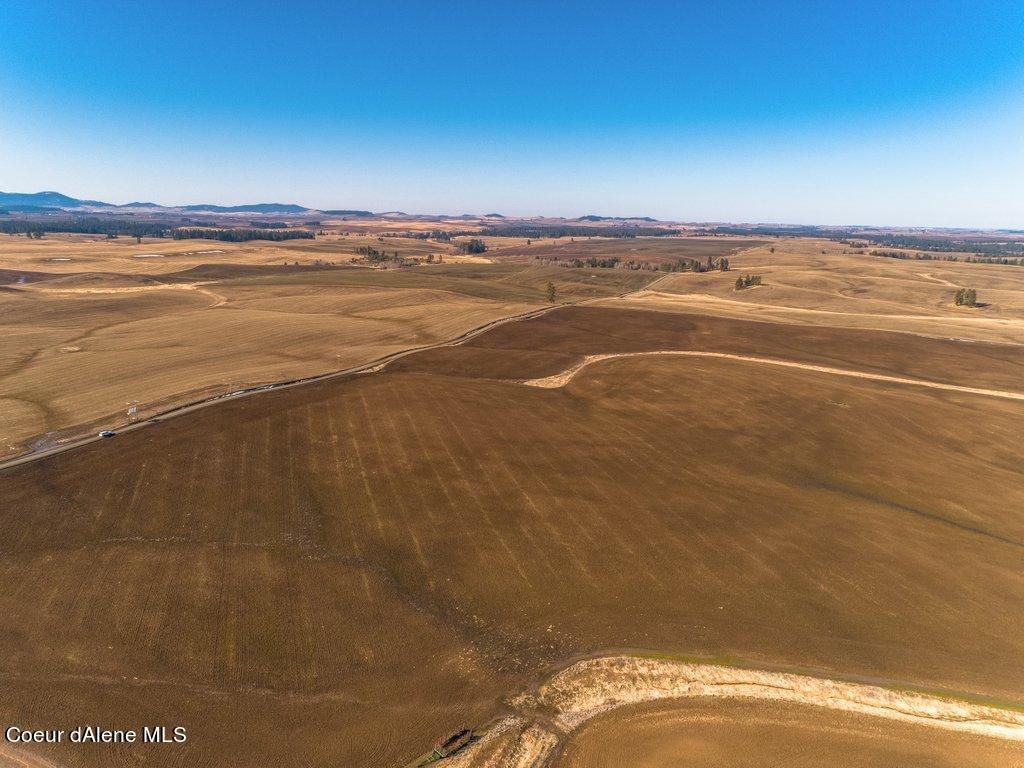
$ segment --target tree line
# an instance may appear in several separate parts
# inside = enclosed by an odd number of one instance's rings
[[[312,231],[298,229],[280,230],[270,230],[249,228],[216,229],[194,228],[178,228],[173,230],[172,235],[174,240],[197,239],[204,239],[231,242],[244,242],[255,240],[282,241],[296,239],[314,239],[316,235]]]
[[[728,271],[730,267],[728,258],[722,257],[716,260],[710,256],[704,261],[687,258],[677,258],[675,262],[663,262],[659,263],[646,261],[632,260],[623,261],[620,257],[616,256],[600,259],[593,256],[586,259],[579,258],[567,259],[548,259],[535,256],[535,260],[545,264],[567,268],[618,268],[636,270],[655,270],[667,272],[685,272],[689,271],[701,273],[715,270]]]
[[[110,236],[126,235],[136,237],[165,237],[170,229],[167,225],[156,222],[143,222],[128,220],[104,219],[93,217],[76,217],[72,218],[48,218],[44,221],[26,218],[18,219],[0,220],[0,232],[11,235],[28,235],[32,237],[41,237],[47,232],[105,235]]]

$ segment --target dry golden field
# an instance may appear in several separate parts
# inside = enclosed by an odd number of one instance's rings
[[[145,759],[149,765],[404,766],[453,730],[481,725],[507,711],[506,697],[536,685],[569,660],[628,648],[699,656],[933,690],[1004,706],[1024,704],[1021,553],[1024,549],[1024,408],[1021,401],[716,358],[634,357],[587,365],[563,387],[544,389],[520,381],[564,370],[586,354],[696,348],[742,352],[933,381],[1019,391],[1024,354],[1020,347],[849,329],[754,323],[660,312],[568,306],[534,319],[500,326],[462,345],[409,356],[380,371],[231,401],[0,473],[0,613],[0,721],[171,720],[190,729],[185,746],[152,748],[39,746],[18,755],[30,765],[102,766]],[[765,754],[828,756],[871,740],[874,755],[906,754],[916,731],[782,708],[708,734],[702,746],[712,755],[784,718],[793,723]],[[570,766],[611,740],[638,746],[649,730],[656,762],[691,732],[682,715],[677,729],[661,721],[632,730],[628,720],[594,721],[563,753]],[[940,733],[959,753],[967,754],[976,737]],[[812,726],[833,733],[821,745],[800,734]],[[983,749],[998,758],[1010,747],[988,739]],[[926,751],[910,765],[937,765]],[[726,719],[731,704],[706,709]]]
[[[1024,267],[955,262],[902,260],[854,253],[852,248],[828,240],[782,239],[739,252],[730,258],[730,272],[675,273],[662,280],[650,291],[630,297],[637,306],[666,311],[696,312],[716,316],[761,319],[784,323],[895,330],[939,336],[1024,343]],[[974,287],[984,305],[976,308],[956,307],[953,296],[959,287]],[[733,287],[737,276],[747,273],[763,275],[764,285],[738,291]]]
[[[483,238],[490,249],[488,253],[497,261],[530,261],[536,259],[557,259],[562,260],[619,257],[623,262],[634,261],[655,264],[674,262],[680,258],[703,261],[709,257],[716,259],[723,256],[729,257],[766,242],[758,239],[728,236],[712,237],[648,237],[626,238],[602,237],[567,237],[535,239],[528,244],[524,238]]]
[[[384,278],[379,286],[274,285],[274,279],[262,279],[263,285],[233,285],[211,281],[154,286],[71,289],[56,279],[28,289],[0,291],[5,343],[0,361],[0,452],[17,453],[29,441],[43,437],[48,442],[100,426],[123,423],[129,402],[139,405],[139,417],[203,396],[233,391],[249,385],[286,380],[363,363],[401,349],[444,341],[485,322],[535,306],[527,300],[492,300],[457,294],[442,288],[392,288]]]
[[[466,263],[423,266],[405,270],[376,270],[328,265],[349,260],[353,245],[365,242],[411,255],[446,246],[399,238],[352,238],[251,244],[187,241],[113,241],[84,237],[49,237],[41,241],[4,237],[0,246],[0,329],[6,341],[0,351],[0,458],[126,422],[128,407],[135,405],[138,419],[182,403],[251,386],[312,375],[364,363],[399,350],[441,342],[487,322],[544,304],[547,279],[559,283],[559,302],[614,294],[644,285],[647,276],[604,270],[597,277],[523,265],[483,270]],[[137,257],[159,252],[162,258]]]
[[[318,261],[344,264],[357,255],[356,248],[367,246],[413,258],[435,254],[452,263],[481,261],[480,257],[469,257],[456,254],[449,243],[380,234],[329,231],[327,235],[311,240],[228,242],[195,239],[183,240],[144,238],[140,244],[133,238],[107,239],[99,236],[50,234],[40,241],[0,234],[0,271],[58,273],[101,272],[105,273],[158,275],[180,271],[204,264],[273,265],[294,264],[311,265]]]

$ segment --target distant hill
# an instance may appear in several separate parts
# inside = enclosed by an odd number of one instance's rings
[[[296,204],[265,203],[225,206],[210,204],[199,204],[183,206],[165,206],[150,202],[132,202],[121,205],[117,205],[97,200],[79,199],[54,191],[46,191],[33,193],[0,192],[0,208],[12,211],[19,211],[90,208],[107,208],[112,209],[135,208],[145,208],[154,210],[223,213],[263,213],[300,214],[305,213],[310,209]]]
[[[371,217],[375,215],[371,211],[359,210],[337,209],[318,209],[323,213],[331,215],[341,216],[364,217]]]
[[[86,206],[111,207],[108,203],[92,200],[81,200],[53,191],[44,191],[35,193],[0,192],[0,206],[8,208],[20,207],[41,208],[69,208]]]
[[[575,221],[587,221],[591,222],[608,221],[635,221],[656,222],[658,220],[648,216],[626,217],[605,216],[595,215],[592,214],[579,217]]]
[[[202,204],[181,206],[179,210],[188,211],[207,211],[217,213],[238,213],[243,212],[266,213],[304,213],[311,209],[295,204],[265,203],[231,206],[224,206],[208,204]]]

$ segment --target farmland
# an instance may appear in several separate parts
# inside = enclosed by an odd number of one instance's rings
[[[955,254],[961,262],[915,260],[913,251],[905,261],[856,252],[847,245],[824,240],[789,238],[742,250],[730,258],[729,273],[673,274],[658,283],[654,290],[640,293],[630,299],[638,306],[665,311],[695,312],[723,317],[758,318],[781,323],[893,330],[937,336],[1024,343],[1024,267],[966,263],[967,253]],[[955,307],[954,295],[958,287],[975,287],[984,298],[982,308]],[[761,274],[765,285],[741,291],[733,289],[737,274],[747,273]]]
[[[1024,3],[716,3],[327,3],[267,4],[83,3],[1,3],[0,188],[0,768],[1024,768],[1024,45]]]
[[[525,239],[495,238],[483,238],[494,249],[490,254],[496,261],[512,261],[594,259],[618,258],[624,261],[646,262],[655,266],[676,261],[680,258],[691,259],[703,262],[709,258],[716,260],[722,257],[730,257],[742,251],[764,244],[763,240],[736,237],[634,238],[626,239],[605,237],[581,238],[564,237],[556,239],[535,240],[527,244]]]
[[[525,264],[504,266],[448,263],[412,270],[383,270],[331,265],[352,258],[352,243],[378,239],[337,237],[320,242],[196,245],[194,240],[142,244],[67,236],[30,242],[9,237],[0,253],[0,326],[6,342],[0,354],[0,457],[14,455],[125,422],[130,407],[139,419],[183,403],[240,389],[351,367],[408,348],[439,343],[491,321],[546,304],[546,282],[557,279],[560,302],[607,296],[643,287],[650,277],[623,271],[568,275],[564,270]],[[413,239],[387,238],[389,247],[415,254],[448,246]]]
[[[841,713],[824,713],[816,708],[742,701],[689,701],[678,704],[640,708],[626,715],[596,722],[579,733],[555,765],[559,768],[603,768],[627,764],[643,768],[667,768],[678,764],[684,754],[688,767],[703,768],[726,765],[745,765],[748,755],[757,754],[757,765],[767,768],[807,768],[824,765],[841,765],[853,768],[882,768],[895,765],[980,768],[1013,765],[1021,759],[1020,750],[997,740],[944,733],[928,727],[897,724],[879,725],[875,718]]]
[[[187,724],[191,740],[177,751],[147,751],[153,761],[250,764],[258,755],[279,765],[403,765],[458,728],[479,726],[507,711],[505,697],[536,685],[569,660],[619,649],[641,649],[911,685],[1010,706],[1024,703],[1019,616],[1024,410],[1012,400],[717,358],[627,357],[586,365],[563,386],[544,390],[520,382],[565,371],[584,355],[678,349],[727,351],[998,390],[1019,390],[1024,359],[1020,347],[891,333],[593,306],[566,307],[530,320],[505,324],[461,344],[407,356],[380,371],[231,401],[67,453],[0,472],[0,493],[17,513],[0,516],[0,608],[8,618],[0,635],[0,713],[7,722],[92,718],[170,719]],[[614,737],[615,719],[589,726],[565,746],[566,765]],[[105,765],[111,753],[40,746],[34,754],[75,766]],[[862,725],[828,714],[819,724],[855,741]],[[670,745],[686,731],[657,722],[643,726]],[[763,718],[791,718],[795,734],[808,717],[786,707]],[[913,732],[885,728],[899,742]]]

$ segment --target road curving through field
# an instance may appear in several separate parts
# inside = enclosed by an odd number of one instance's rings
[[[600,301],[603,297],[570,302],[566,304],[556,303],[545,305],[519,313],[496,318],[464,332],[453,338],[435,343],[407,348],[364,363],[343,369],[260,385],[247,386],[225,394],[213,395],[173,407],[138,421],[108,427],[118,434],[143,428],[148,424],[157,423],[219,403],[225,400],[256,395],[260,393],[355,375],[380,372],[391,362],[416,353],[438,348],[458,346],[503,324],[536,318],[567,306],[582,306]],[[70,439],[0,461],[0,471],[35,461],[97,442],[101,439],[95,434]],[[158,290],[168,288],[198,291],[214,300],[207,310],[227,303],[227,298],[202,287],[213,282],[205,281],[180,285],[162,283],[157,286],[147,286],[144,290]],[[667,274],[654,279],[639,291],[665,280]],[[637,291],[621,293],[616,298],[626,298]],[[99,292],[108,292],[107,289],[95,289]],[[116,289],[134,291],[138,288]],[[81,289],[65,289],[76,292]]]
[[[705,698],[756,700],[817,707],[1014,742],[1024,742],[1024,712],[980,704],[963,699],[792,673],[638,656],[607,656],[577,662],[548,679],[533,693],[520,694],[509,701],[515,712],[494,724],[473,745],[440,764],[452,768],[479,768],[483,766],[514,765],[520,768],[543,768],[575,730],[596,717],[618,709],[657,702]]]
[[[723,359],[792,368],[841,376],[971,394],[1015,400],[1024,400],[1024,392],[979,388],[852,370],[779,359],[710,351],[688,350],[660,350],[652,351],[587,355],[582,361],[559,373],[547,377],[525,380],[520,382],[528,386],[550,389],[565,387],[584,367],[607,360],[638,357],[675,356]]]

